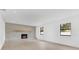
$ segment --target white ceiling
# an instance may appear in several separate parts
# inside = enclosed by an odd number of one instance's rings
[[[73,10],[65,9],[56,9],[58,10],[54,9],[5,9],[7,10],[3,10],[3,17],[5,21],[5,22],[10,23],[21,24],[25,25],[36,26],[49,22],[56,20],[59,20],[64,18],[70,16],[77,14],[79,14],[79,10],[75,10],[71,9]]]

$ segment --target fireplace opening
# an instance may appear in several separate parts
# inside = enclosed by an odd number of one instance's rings
[[[27,39],[28,37],[27,36],[29,35],[25,34],[21,34],[21,39]]]

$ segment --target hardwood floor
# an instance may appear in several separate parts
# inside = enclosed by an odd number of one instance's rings
[[[9,41],[5,41],[5,43],[2,49],[3,50],[78,50],[78,48],[76,48],[72,47],[59,44],[47,42],[46,41],[34,40],[21,40],[17,41],[7,40]]]

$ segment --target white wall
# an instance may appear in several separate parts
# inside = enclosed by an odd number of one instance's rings
[[[36,28],[36,37],[39,39],[49,41],[63,44],[72,46],[77,47],[79,47],[79,15],[77,14],[78,15],[70,16],[69,16],[65,18],[59,20],[53,21],[49,23],[41,25],[37,27]],[[71,22],[72,34],[71,36],[60,36],[60,24],[65,23],[67,22]],[[41,26],[44,26],[44,35],[40,35],[40,34],[39,30]],[[53,19],[53,18],[52,17],[52,19]]]
[[[2,18],[0,13],[0,49],[1,49],[4,43],[5,37],[5,23]]]

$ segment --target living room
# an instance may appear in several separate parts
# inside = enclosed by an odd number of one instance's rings
[[[0,10],[0,20],[1,18],[0,23],[1,23],[0,28],[1,31],[0,36],[1,40],[0,41],[0,46],[1,44],[0,48],[3,49],[4,47],[4,50],[8,49],[8,50],[12,49],[12,50],[16,49],[14,50],[18,49],[17,50],[21,49],[24,50],[22,49],[29,50],[43,50],[41,49],[46,50],[65,50],[70,49],[68,50],[76,49],[74,50],[79,49],[79,39],[78,41],[79,35],[78,37],[79,33],[79,30],[78,32],[79,28],[76,26],[79,25],[79,19],[78,21],[79,17],[78,18],[79,14],[79,10],[77,9],[73,10],[75,9],[66,9],[68,10],[64,9],[6,9],[4,10]],[[16,46],[17,41],[18,42],[20,41],[22,43],[26,43],[22,45],[21,44],[17,44]],[[9,45],[11,45],[11,43],[14,47],[10,46],[10,47],[9,49]],[[21,47],[16,48],[17,46],[18,45]],[[67,29],[62,29],[62,27],[65,28]],[[37,45],[36,47],[34,46]],[[13,41],[13,45],[12,43]],[[9,42],[10,44],[8,44]],[[64,27],[65,26],[67,27]],[[25,42],[22,42],[23,41]],[[26,44],[27,43],[29,44]],[[34,44],[35,43],[37,44]]]

